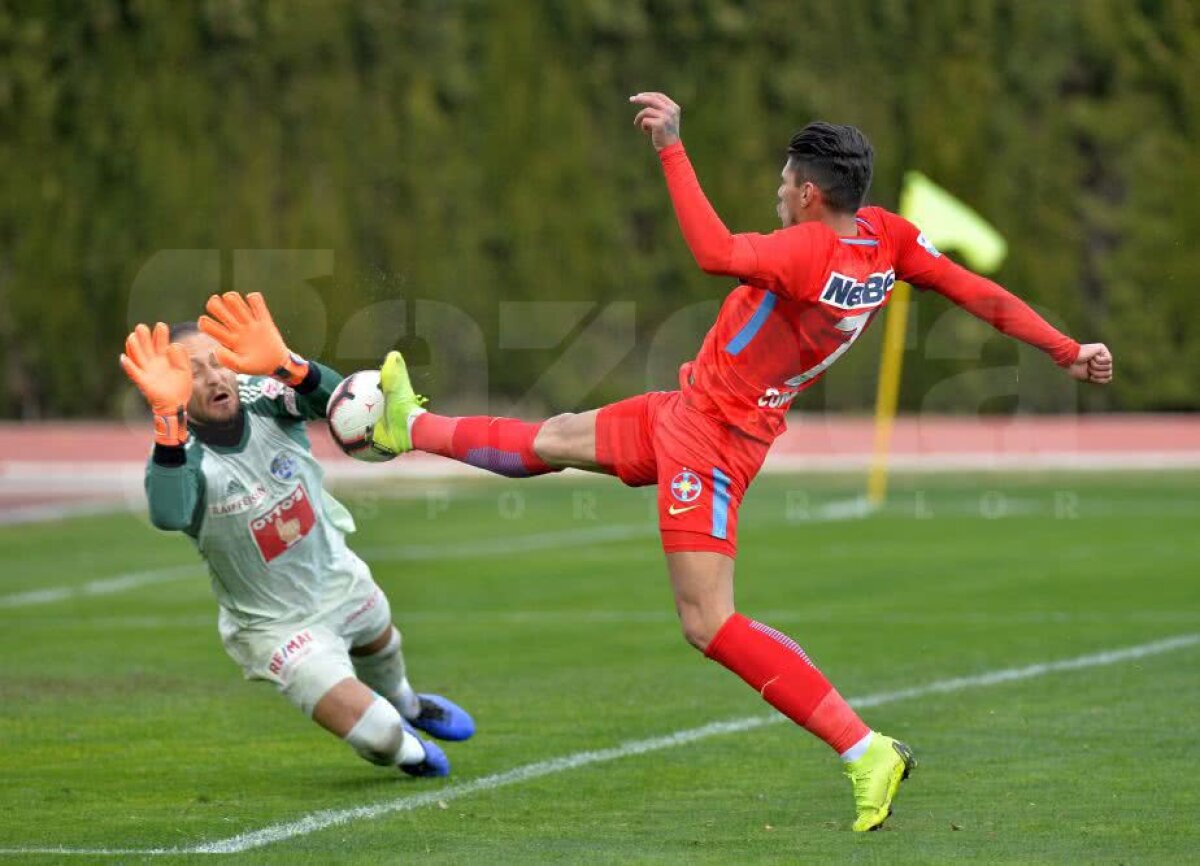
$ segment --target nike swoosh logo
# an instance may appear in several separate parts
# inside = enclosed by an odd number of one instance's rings
[[[669,509],[669,513],[672,517],[692,510],[700,506],[698,505],[694,505],[682,508],[678,508],[672,504]]]

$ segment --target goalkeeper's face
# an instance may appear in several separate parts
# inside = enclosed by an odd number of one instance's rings
[[[236,373],[218,362],[215,351],[219,344],[209,335],[197,332],[180,338],[177,342],[188,352],[193,376],[193,391],[187,407],[188,416],[201,423],[218,423],[230,421],[237,415],[240,405],[238,393]]]

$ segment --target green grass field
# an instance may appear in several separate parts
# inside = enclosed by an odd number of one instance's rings
[[[847,696],[878,698],[863,714],[872,726],[908,739],[922,760],[884,833],[852,835],[850,791],[827,747],[785,724],[770,725],[467,790],[462,784],[539,762],[731,720],[764,717],[770,709],[734,677],[690,650],[679,637],[651,516],[651,492],[578,477],[509,484],[416,482],[394,499],[374,490],[342,491],[361,523],[354,541],[390,597],[416,688],[452,695],[477,716],[478,737],[446,748],[455,764],[451,780],[414,780],[368,766],[262,684],[245,682],[219,645],[208,584],[200,569],[156,570],[198,562],[191,545],[128,514],[0,529],[0,765],[0,846],[11,861],[131,861],[140,855],[28,854],[27,849],[185,849],[302,819],[316,812],[391,803],[401,809],[308,833],[294,827],[235,857],[250,862],[881,862],[1194,862],[1200,847],[1199,645],[1179,646],[1142,657],[905,698],[881,693],[1200,633],[1200,473],[1059,476],[964,475],[896,478],[892,506],[867,520],[820,521],[821,505],[857,489],[860,479],[773,476],[760,479],[741,512],[738,607],[794,636]]]

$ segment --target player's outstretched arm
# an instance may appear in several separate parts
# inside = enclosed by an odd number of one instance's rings
[[[206,303],[207,315],[202,315],[197,322],[200,330],[217,340],[221,347],[216,352],[217,359],[222,365],[239,373],[274,377],[292,386],[300,384],[310,369],[306,360],[289,351],[269,311],[261,293],[254,292],[244,296],[236,292],[227,292],[222,295],[212,295]]]
[[[808,272],[819,244],[809,227],[793,227],[767,235],[755,233],[731,233],[717,214],[705,195],[679,137],[681,108],[664,93],[638,93],[629,100],[642,107],[635,118],[634,124],[649,135],[662,163],[668,189],[683,236],[698,265],[708,274],[731,276],[762,289],[786,295],[807,284]]]
[[[898,278],[937,292],[1001,332],[1042,350],[1077,380],[1106,385],[1112,378],[1113,366],[1111,353],[1103,343],[1082,345],[1056,329],[1021,299],[998,284],[959,265],[937,251],[910,221],[883,211],[882,216],[896,247],[896,269]]]
[[[1113,369],[1111,354],[1105,344],[1097,343],[1083,345],[1057,330],[1021,299],[993,281],[947,260],[937,280],[925,284],[1000,331],[1044,351],[1075,379],[1096,384],[1106,384],[1111,381]]]
[[[207,314],[198,319],[199,328],[218,342],[217,359],[222,365],[242,374],[270,376],[293,388],[298,396],[301,415],[306,418],[324,417],[329,396],[342,378],[337,372],[314,362],[310,362],[289,350],[261,294],[256,292],[243,296],[235,291],[211,296],[206,305]]]
[[[169,446],[181,446],[187,441],[186,408],[192,392],[193,380],[189,361],[183,347],[169,342],[169,329],[165,323],[159,322],[152,329],[144,324],[138,324],[128,336],[119,361],[124,372],[143,394],[154,415],[155,439],[158,444]]]
[[[1102,343],[1082,344],[1079,353],[1074,361],[1067,369],[1069,374],[1075,379],[1095,384],[1107,384],[1112,381],[1113,373],[1113,361],[1111,353],[1107,346]]]
[[[636,127],[648,134],[662,162],[669,193],[684,237],[698,265],[707,273],[732,276],[748,280],[756,269],[757,257],[747,236],[732,234],[714,210],[703,191],[680,139],[681,108],[665,94],[654,92],[643,92],[630,97],[630,102],[642,106],[634,121]]]
[[[157,527],[168,530],[183,530],[191,526],[202,498],[201,484],[198,472],[188,465],[189,457],[185,448],[188,437],[186,408],[192,392],[193,379],[189,361],[183,347],[169,342],[167,324],[159,322],[152,328],[140,323],[128,337],[120,361],[121,367],[147,400],[154,417],[155,447],[147,472],[146,487],[151,521]]]
[[[680,143],[680,133],[681,107],[665,94],[657,92],[641,92],[630,97],[629,101],[634,104],[643,106],[634,119],[634,125],[649,135],[656,150],[660,152],[667,148]]]

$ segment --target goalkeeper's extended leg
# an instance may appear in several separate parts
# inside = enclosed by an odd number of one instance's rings
[[[386,411],[384,420],[373,432],[374,443],[396,453],[418,450],[450,458],[511,478],[530,477],[558,471],[568,467],[602,472],[595,459],[595,411],[561,416],[538,422],[491,416],[447,417],[428,412],[422,407],[427,400],[414,392],[403,358],[398,352],[390,352],[381,370]]]
[[[439,739],[457,741],[469,739],[475,733],[475,725],[471,716],[454,702],[440,695],[415,693],[407,678],[400,631],[392,626],[379,637],[362,647],[350,649],[350,655],[355,671],[360,680],[391,703],[408,723]]]
[[[421,739],[410,729],[394,706],[355,678],[348,677],[329,688],[316,703],[312,711],[313,720],[345,741],[365,760],[380,766],[394,766],[406,774],[416,776],[448,776],[451,764],[444,752],[433,742]]]

